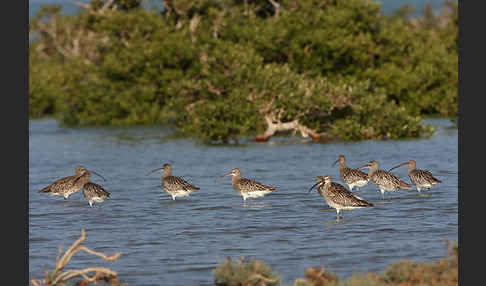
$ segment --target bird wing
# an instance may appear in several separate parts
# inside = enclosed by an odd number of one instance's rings
[[[421,184],[428,183],[441,183],[441,181],[433,176],[432,173],[426,170],[416,170],[415,172],[411,174],[412,176],[410,177],[415,177],[414,180],[419,183]]]
[[[275,187],[265,185],[256,181],[249,179],[245,178],[241,178],[238,182],[238,183],[240,190],[245,190],[246,192],[261,191],[271,191],[275,190]]]
[[[166,184],[177,186],[187,191],[195,191],[201,189],[199,188],[194,186],[183,179],[179,177],[175,176],[168,176],[167,178],[166,176],[164,183],[168,183]]]
[[[405,182],[401,180],[396,176],[393,173],[381,170],[379,170],[373,174],[373,182],[378,185],[383,185],[388,186],[392,185],[396,187],[397,186],[400,188],[404,189],[408,189],[412,190],[413,188],[412,186]]]
[[[104,196],[109,197],[110,195],[110,193],[105,190],[102,186],[95,183],[89,182],[83,186],[83,193],[86,198],[87,193],[88,194],[90,194],[102,197]]]
[[[367,174],[357,169],[348,168],[344,168],[342,174],[342,178],[345,183],[350,183],[361,180],[368,180],[369,178]]]
[[[340,184],[339,183],[331,182],[331,186],[329,190],[326,194],[328,198],[329,199],[337,203],[347,206],[373,206],[372,204],[362,199],[357,197],[350,191]]]
[[[44,193],[49,192],[55,193],[70,187],[72,187],[72,183],[75,176],[70,176],[62,178],[61,178],[57,180],[48,186],[45,187],[38,192]]]

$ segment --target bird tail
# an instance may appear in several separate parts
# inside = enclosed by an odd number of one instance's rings
[[[184,190],[189,191],[193,191],[191,192],[195,191],[199,191],[201,189],[198,187],[196,187],[192,185],[188,188]]]
[[[46,186],[48,187],[45,187],[38,192],[40,193],[48,193],[52,190],[50,190],[50,186]]]
[[[358,205],[362,207],[372,207],[375,206],[371,203],[357,196],[355,196],[358,200]]]
[[[367,207],[371,207],[375,206],[371,203],[363,200],[360,202],[362,205],[362,206]]]
[[[403,189],[413,190],[413,187],[407,183],[402,181],[400,181],[399,186],[402,190]]]

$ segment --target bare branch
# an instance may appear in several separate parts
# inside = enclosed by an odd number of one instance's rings
[[[92,5],[91,7],[90,3],[87,3],[75,1],[71,1],[72,3],[73,4],[79,7],[90,10],[92,9]]]
[[[279,3],[273,0],[269,0],[270,4],[275,8],[275,13],[274,17],[278,19],[280,14],[280,7],[281,7]]]
[[[46,272],[44,281],[33,279],[29,282],[35,286],[40,286],[44,284],[48,286],[57,285],[64,285],[67,280],[80,276],[85,279],[79,283],[83,285],[100,280],[108,280],[113,282],[112,285],[119,285],[116,272],[107,268],[99,267],[92,267],[80,270],[69,270],[61,272],[74,254],[80,251],[84,251],[93,255],[98,256],[107,261],[115,261],[120,257],[121,253],[117,253],[111,256],[108,256],[100,252],[99,253],[79,244],[86,239],[85,230],[81,229],[81,237],[74,242],[66,251],[63,256],[59,259],[63,247],[59,247],[59,252],[56,258],[56,265],[54,270],[50,276],[46,268]],[[90,277],[86,274],[95,272],[93,276]],[[54,281],[51,281],[51,277],[53,277]]]
[[[281,122],[278,116],[276,116],[274,112],[269,114],[266,114],[264,118],[267,124],[267,128],[264,133],[256,136],[252,141],[259,142],[265,142],[269,140],[269,138],[279,132],[285,132],[292,131],[295,135],[296,131],[300,133],[302,137],[306,138],[311,137],[315,141],[330,141],[335,139],[325,133],[320,133],[300,123],[298,119],[289,122]],[[283,110],[279,109],[277,113],[280,115],[283,114]],[[298,118],[301,116],[296,116]]]
[[[200,22],[201,18],[200,17],[197,13],[191,18],[189,26],[189,30],[191,35],[191,41],[194,42],[196,41],[196,31],[197,27]]]

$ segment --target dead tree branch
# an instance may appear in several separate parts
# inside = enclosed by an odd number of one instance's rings
[[[86,285],[90,283],[102,280],[110,282],[111,285],[115,286],[119,284],[116,272],[110,269],[102,267],[94,267],[78,270],[71,269],[63,272],[63,270],[69,262],[74,254],[80,251],[83,251],[102,258],[107,261],[115,261],[120,257],[121,253],[117,253],[111,256],[108,256],[102,253],[94,251],[84,246],[80,245],[86,238],[85,231],[83,228],[81,231],[81,237],[74,242],[66,251],[63,256],[59,258],[62,252],[62,246],[60,246],[58,254],[56,258],[56,264],[52,273],[49,273],[46,268],[45,279],[43,280],[39,280],[33,279],[30,281],[32,285],[37,286],[45,285],[48,286],[52,286],[59,283],[63,284],[67,281],[74,278],[79,277],[83,278],[78,285]],[[91,277],[86,274],[90,273],[94,273]]]
[[[277,2],[274,0],[269,0],[270,4],[274,7],[275,11],[275,15],[274,15],[277,19],[279,18],[281,5]]]
[[[294,133],[299,132],[302,137],[306,138],[311,137],[315,141],[331,141],[332,139],[329,135],[315,131],[300,123],[298,118],[289,122],[281,122],[278,115],[277,117],[273,112],[264,116],[267,126],[266,131],[262,134],[256,136],[252,141],[259,142],[265,142],[269,140],[272,136],[279,132],[286,132],[293,131]],[[279,113],[283,112],[281,109]]]

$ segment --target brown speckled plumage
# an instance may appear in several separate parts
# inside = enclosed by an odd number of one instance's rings
[[[415,160],[408,160],[408,161],[392,168],[389,171],[399,167],[408,165],[408,175],[411,181],[416,187],[419,194],[422,188],[429,189],[435,185],[441,183],[441,181],[433,176],[432,173],[426,170],[416,169],[416,164]]]
[[[163,170],[162,180],[162,184],[166,192],[171,195],[173,200],[177,197],[184,197],[189,196],[193,192],[201,189],[189,183],[183,179],[179,177],[171,175],[172,166],[168,162],[162,167],[151,171],[150,173],[159,170]]]
[[[365,173],[360,170],[347,167],[344,155],[340,155],[338,159],[335,163],[339,162],[339,174],[342,181],[348,186],[350,191],[355,187],[359,190],[359,188],[364,186],[368,184],[369,180],[369,176]]]
[[[74,181],[75,184],[82,184],[83,188],[83,195],[88,201],[90,206],[93,206],[94,202],[101,203],[103,202],[105,198],[109,197],[110,194],[99,185],[91,182],[91,172],[99,176],[104,179],[104,178],[96,172],[84,169],[81,174],[81,176],[77,177]]]
[[[106,191],[103,187],[95,183],[89,182],[83,185],[83,193],[84,197],[88,200],[89,204],[92,208],[95,202],[100,203],[101,203],[107,198],[109,198],[110,194],[110,193]]]
[[[238,168],[234,168],[230,173],[223,175],[226,176],[232,175],[232,185],[234,189],[238,194],[242,196],[244,201],[248,198],[255,198],[262,197],[276,190],[276,187],[268,186],[253,180],[241,177],[241,172]]]
[[[389,172],[383,170],[379,170],[379,166],[378,161],[374,160],[359,168],[369,168],[368,176],[370,177],[370,181],[377,185],[380,190],[383,200],[385,191],[390,192],[398,191],[400,189],[406,189],[413,190],[413,187],[407,183],[401,180],[393,174]]]
[[[75,174],[77,175],[65,177],[57,180],[50,185],[45,187],[38,192],[43,193],[48,193],[55,196],[63,196],[65,200],[71,195],[77,192],[83,187],[83,183],[78,181],[74,183],[76,179],[82,175],[85,169],[83,166],[78,165],[75,169]]]
[[[332,208],[336,209],[337,215],[337,219],[339,219],[339,212],[342,210],[350,210],[358,208],[368,207],[372,207],[374,205],[371,203],[366,201],[361,198],[356,196],[342,185],[338,183],[332,182],[330,176],[321,177],[323,176],[317,176],[317,182],[309,191],[317,185],[317,189],[318,193],[322,196],[328,205]]]

